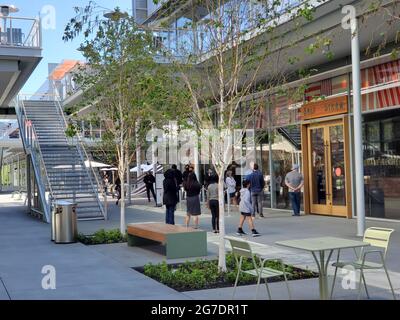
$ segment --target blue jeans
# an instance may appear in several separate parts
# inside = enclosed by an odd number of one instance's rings
[[[300,215],[300,209],[301,193],[299,192],[289,192],[289,196],[291,203],[294,214],[295,215]]]
[[[175,206],[172,206],[168,205],[167,207],[166,205],[166,224],[169,224],[174,225],[175,223],[174,218]]]
[[[259,191],[261,192],[251,192],[252,201],[253,211],[253,217],[257,213],[261,215],[263,214],[263,191]]]

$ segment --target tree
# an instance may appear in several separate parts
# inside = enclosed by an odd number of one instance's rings
[[[170,116],[174,118],[179,116],[179,112],[175,112],[178,99],[185,97],[166,67],[156,63],[154,59],[155,53],[151,34],[138,28],[133,18],[116,8],[110,19],[101,19],[96,12],[97,5],[91,1],[88,6],[82,9],[76,8],[77,16],[71,19],[65,29],[64,40],[69,41],[83,33],[84,39],[79,48],[86,60],[86,64],[75,74],[75,80],[84,92],[84,97],[82,105],[92,105],[93,111],[90,117],[102,122],[105,129],[102,139],[103,150],[114,152],[117,161],[118,173],[121,183],[121,207],[120,230],[123,235],[126,231],[125,212],[125,177],[130,164],[135,156],[136,144],[143,144],[150,122],[156,125]]]
[[[290,21],[299,18],[303,20],[311,20],[313,7],[307,3],[299,7],[294,6],[292,1],[276,1],[200,0],[193,3],[193,22],[187,24],[187,30],[181,32],[180,46],[173,53],[165,48],[173,60],[177,51],[179,58],[174,58],[181,77],[190,93],[191,101],[189,107],[191,111],[190,123],[203,137],[201,144],[201,152],[209,152],[212,164],[219,178],[218,187],[220,203],[219,207],[220,217],[219,268],[222,272],[226,271],[225,248],[224,189],[224,172],[234,159],[234,150],[241,148],[243,140],[250,142],[252,138],[245,130],[253,127],[254,120],[264,112],[267,105],[272,103],[275,95],[271,93],[266,100],[247,102],[245,97],[256,90],[261,82],[264,90],[275,90],[286,82],[291,73],[284,67],[290,57],[283,53],[283,33],[276,32],[282,20]],[[259,73],[261,69],[270,71],[265,77]],[[239,136],[233,133],[234,129],[241,130]],[[204,140],[205,132],[210,136]],[[201,12],[201,19],[195,16]]]

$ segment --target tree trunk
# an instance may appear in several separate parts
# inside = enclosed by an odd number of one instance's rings
[[[121,193],[120,197],[121,197],[120,201],[121,205],[120,214],[120,231],[122,235],[125,235],[126,231],[126,227],[125,210],[125,183],[124,174],[125,176],[124,170],[120,177],[121,183]]]
[[[219,242],[219,251],[218,268],[220,272],[227,272],[226,264],[226,260],[225,239],[225,217],[224,194],[224,173],[222,168],[218,173],[219,177],[218,185],[219,211],[219,232],[220,237]]]

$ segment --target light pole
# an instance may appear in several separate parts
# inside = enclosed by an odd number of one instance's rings
[[[342,13],[346,15],[342,20],[342,28],[351,30],[351,44],[352,66],[352,80],[353,102],[354,152],[355,184],[357,220],[357,236],[363,236],[365,229],[365,206],[364,183],[363,145],[362,126],[361,90],[360,64],[359,31],[357,22],[356,11],[354,6],[347,5],[342,8]]]

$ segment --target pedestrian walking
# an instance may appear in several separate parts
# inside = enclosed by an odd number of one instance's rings
[[[216,175],[212,175],[214,176],[210,177],[208,186],[207,191],[208,206],[211,212],[212,220],[212,224],[213,232],[215,233],[219,233],[219,206],[218,185],[218,178]]]
[[[108,187],[109,185],[109,181],[108,176],[109,175],[105,174],[103,180],[104,192],[106,196],[107,194]]]
[[[254,212],[254,208],[251,202],[250,183],[247,179],[243,183],[243,187],[240,191],[240,197],[239,210],[241,213],[237,234],[241,236],[247,234],[243,230],[243,224],[247,219],[253,237],[261,236],[260,235],[255,228],[254,222],[252,216]]]
[[[165,180],[164,178],[163,185],[164,192],[163,195],[163,204],[165,205],[166,209],[166,215],[165,220],[166,224],[170,224],[173,225],[175,224],[174,215],[176,208],[176,204],[178,203],[178,199],[176,191],[176,182],[173,170],[167,170],[164,174]]]
[[[264,217],[263,212],[263,192],[265,185],[264,177],[263,176],[259,169],[258,164],[255,163],[253,166],[253,170],[246,178],[250,183],[250,189],[253,208],[253,217],[255,217],[256,213],[258,213],[260,217]]]
[[[190,221],[190,219],[193,215],[194,224],[194,228],[197,229],[199,224],[199,216],[201,215],[200,198],[199,196],[201,191],[201,185],[198,181],[196,176],[194,172],[190,172],[187,179],[184,183],[184,187],[186,192],[187,198],[187,215],[185,218],[185,223],[188,228]]]
[[[149,202],[151,202],[150,197],[150,191],[152,194],[155,202],[157,202],[156,197],[156,195],[154,189],[154,184],[156,181],[154,175],[150,172],[152,171],[148,171],[143,179],[143,181],[145,184],[148,201]]]
[[[116,204],[118,207],[119,201],[121,198],[121,181],[119,177],[118,177],[115,182],[115,190],[117,193],[117,199]]]
[[[281,188],[282,184],[282,177],[278,172],[275,176],[275,185],[276,201],[277,206],[279,202]]]
[[[228,170],[227,173],[227,175],[225,179],[225,183],[227,190],[227,198],[228,198],[226,202],[227,202],[229,198],[229,201],[233,201],[231,200],[234,199],[236,192],[236,181],[233,176],[232,173],[232,171]]]
[[[298,171],[299,169],[299,165],[295,163],[292,167],[290,172],[286,175],[285,179],[285,183],[289,190],[289,196],[291,203],[293,211],[293,216],[300,216],[301,193],[301,188],[302,188],[304,184],[304,180],[303,175]]]
[[[204,185],[205,189],[207,189],[209,184],[210,184],[211,180],[214,179],[214,173],[212,169],[210,167],[207,171],[207,172],[204,178]]]

